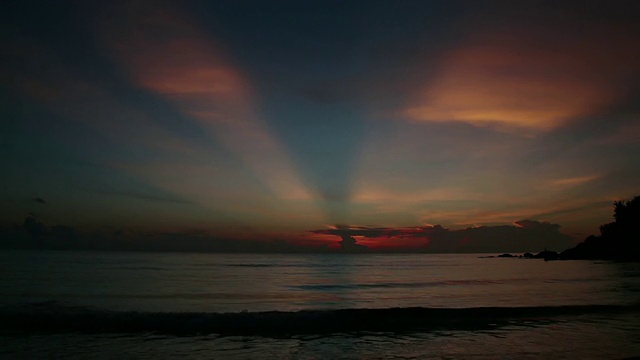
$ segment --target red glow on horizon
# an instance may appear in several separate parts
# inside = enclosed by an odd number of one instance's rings
[[[371,249],[378,250],[389,250],[394,249],[401,250],[418,249],[422,248],[426,249],[429,246],[430,242],[429,238],[421,237],[422,238],[408,237],[388,237],[390,238],[373,239],[361,238],[357,238],[357,243],[366,246]]]

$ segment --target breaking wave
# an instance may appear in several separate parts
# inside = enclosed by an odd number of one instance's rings
[[[319,310],[306,310],[294,312],[271,311],[266,312],[209,313],[122,312],[70,306],[51,301],[17,306],[7,306],[0,308],[0,321],[3,333],[152,333],[172,335],[195,335],[204,334],[282,336],[306,334],[323,334],[353,332],[394,332],[466,329],[470,330],[492,328],[520,322],[537,322],[552,321],[558,317],[600,314],[640,313],[640,305],[589,305],[522,307],[435,308],[416,307],[398,308]]]

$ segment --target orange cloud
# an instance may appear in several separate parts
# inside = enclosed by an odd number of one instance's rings
[[[464,189],[460,188],[443,188],[415,191],[400,191],[383,187],[376,187],[372,184],[366,184],[358,188],[352,200],[357,203],[371,204],[378,203],[383,203],[387,204],[396,202],[405,204],[416,203],[421,203],[431,201],[470,200],[482,198],[482,194],[472,194]]]
[[[439,75],[416,94],[401,114],[412,120],[439,122],[462,122],[480,126],[489,126],[504,130],[523,129],[542,131],[558,127],[575,118],[594,113],[619,99],[625,90],[619,85],[638,61],[634,55],[640,55],[624,28],[613,24],[603,24],[571,33],[564,30],[561,24],[535,23],[521,26],[491,27],[477,32],[467,38],[462,45],[446,54],[443,58]]]
[[[590,175],[588,176],[576,177],[559,179],[552,181],[552,185],[561,186],[576,186],[584,184],[600,178],[600,176],[598,175]]]

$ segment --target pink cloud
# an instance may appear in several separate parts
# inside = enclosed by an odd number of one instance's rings
[[[591,114],[621,99],[627,90],[625,80],[640,64],[640,54],[635,39],[628,34],[636,25],[623,23],[605,22],[579,25],[578,29],[567,29],[562,19],[548,19],[541,16],[533,21],[526,21],[522,24],[490,24],[486,21],[471,20],[469,26],[473,30],[459,46],[444,55],[439,73],[434,80],[417,89],[413,98],[401,112],[405,117],[417,121],[444,122],[460,122],[506,130],[518,129],[533,132],[554,129],[576,118]]]

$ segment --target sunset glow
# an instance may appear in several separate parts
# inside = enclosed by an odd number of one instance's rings
[[[47,5],[37,11],[15,5],[14,16],[3,23],[7,59],[2,66],[4,96],[3,117],[9,121],[3,132],[3,218],[7,227],[23,223],[28,216],[48,226],[62,225],[106,239],[115,233],[131,235],[131,241],[147,236],[164,241],[175,234],[226,241],[286,242],[288,249],[340,248],[340,234],[323,231],[329,225],[345,228],[388,229],[386,237],[353,236],[355,244],[374,249],[430,248],[434,237],[407,230],[439,225],[472,243],[483,226],[517,233],[516,221],[529,220],[560,225],[559,232],[575,240],[598,231],[599,225],[609,220],[611,202],[635,195],[640,174],[638,128],[639,24],[623,5],[599,3],[579,8],[572,5],[529,6],[527,12],[515,4],[417,4],[413,12],[391,4],[372,4],[364,14],[355,4],[328,4],[276,6],[271,4],[152,2]]]

